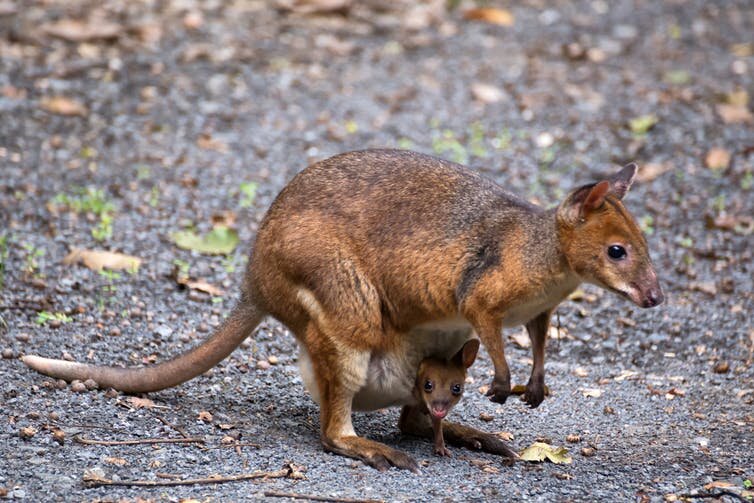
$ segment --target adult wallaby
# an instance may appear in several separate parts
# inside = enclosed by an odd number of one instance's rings
[[[143,368],[102,367],[30,356],[22,358],[28,366],[47,375],[68,380],[91,378],[102,386],[129,392],[148,392],[174,386],[203,373],[230,354],[251,333],[265,314],[275,317],[294,333],[301,349],[299,360],[305,385],[320,406],[321,441],[326,450],[359,459],[381,470],[393,466],[417,471],[417,463],[409,455],[378,442],[357,436],[351,422],[352,410],[369,410],[412,403],[412,391],[420,361],[429,356],[451,357],[476,333],[494,364],[495,374],[488,393],[493,401],[504,403],[511,389],[501,330],[505,326],[525,325],[533,342],[533,369],[523,398],[536,408],[544,398],[544,349],[551,313],[582,281],[595,284],[626,297],[641,307],[654,307],[664,300],[641,230],[621,202],[635,177],[637,166],[630,163],[609,179],[577,188],[555,209],[545,210],[503,190],[499,185],[462,166],[418,153],[393,150],[369,150],[342,154],[317,163],[300,172],[279,194],[261,223],[242,286],[240,300],[224,324],[199,346],[166,362]],[[446,441],[512,457],[516,454],[494,435],[446,422]],[[405,409],[400,426],[404,432],[432,436],[428,417],[410,406]]]

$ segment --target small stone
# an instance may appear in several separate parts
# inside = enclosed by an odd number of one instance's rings
[[[0,487],[0,498],[6,498],[8,494],[8,489],[5,487]]]
[[[482,412],[484,413],[480,413],[479,418],[481,420],[487,422],[493,421],[494,420],[494,416],[492,414],[486,413]]]
[[[56,329],[62,326],[62,321],[58,319],[52,319],[48,321],[47,324],[50,328]]]
[[[603,410],[603,413],[607,415],[611,415],[615,414],[615,412],[613,408],[609,406],[605,406]]]
[[[65,380],[61,379],[59,379],[55,381],[55,386],[56,388],[61,390],[67,388],[68,384]]]
[[[582,456],[586,457],[590,457],[594,456],[595,452],[595,449],[591,447],[582,447],[581,452]]]
[[[114,336],[120,336],[121,334],[122,333],[120,328],[116,327],[112,327],[109,332],[109,335]]]
[[[17,333],[15,337],[17,341],[22,342],[28,342],[30,339],[30,334],[24,332],[22,333]]]
[[[275,365],[279,363],[279,360],[277,356],[271,355],[269,356],[268,356],[267,360],[270,364]]]
[[[59,414],[56,412],[53,411],[48,414],[48,418],[53,421],[55,421],[59,420]]]
[[[72,391],[75,392],[79,393],[84,392],[87,390],[86,386],[82,381],[78,380],[73,380],[70,386]]]
[[[209,332],[210,328],[208,324],[204,322],[201,322],[197,327],[197,331],[200,332],[204,333]]]
[[[65,441],[65,433],[63,430],[57,429],[53,431],[53,437],[54,441],[58,443],[60,445],[64,445]]]
[[[258,369],[265,370],[269,369],[271,365],[268,361],[264,360],[259,360],[256,362],[256,366]]]
[[[26,415],[27,418],[35,420],[40,418],[40,414],[38,412],[34,411],[30,412]]]
[[[14,354],[13,350],[9,348],[6,348],[2,350],[2,358],[6,359],[10,359],[14,358]]]
[[[566,437],[566,441],[570,443],[577,443],[581,441],[581,437],[579,435],[575,434],[570,434]]]
[[[87,379],[83,383],[87,390],[94,390],[99,388],[98,383],[92,379]]]
[[[728,362],[726,361],[721,361],[717,363],[716,363],[713,369],[714,373],[722,374],[726,373],[730,370],[730,366]]]
[[[34,427],[30,426],[26,427],[24,427],[19,430],[19,436],[23,439],[27,440],[30,439],[36,435],[37,431]]]

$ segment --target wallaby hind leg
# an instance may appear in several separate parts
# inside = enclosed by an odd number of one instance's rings
[[[500,455],[513,459],[519,457],[508,445],[495,435],[466,426],[446,421],[442,422],[444,440],[448,443],[453,445]],[[402,433],[428,438],[433,438],[434,434],[429,417],[414,406],[407,405],[403,407],[399,422],[399,427]]]
[[[311,341],[315,340],[319,342],[317,354],[312,353],[314,344],[307,344],[309,352],[313,354],[312,361],[320,399],[320,417],[321,441],[325,450],[360,460],[382,472],[392,466],[418,472],[418,464],[413,458],[402,452],[375,441],[358,437],[353,429],[351,417],[353,397],[365,381],[368,368],[369,353],[355,350],[340,351],[333,346],[321,343],[328,340],[311,323],[307,330],[307,339]]]

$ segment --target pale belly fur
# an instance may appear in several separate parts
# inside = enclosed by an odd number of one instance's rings
[[[434,356],[448,358],[457,352],[469,338],[474,337],[471,326],[463,320],[456,319],[424,325],[416,328],[406,335],[399,350],[389,353],[373,353],[363,360],[367,367],[365,382],[356,393],[352,404],[353,410],[370,411],[393,406],[398,406],[415,403],[412,392],[419,364],[425,357]],[[315,401],[319,404],[320,396],[309,355],[304,347],[300,345],[299,365],[303,383]]]

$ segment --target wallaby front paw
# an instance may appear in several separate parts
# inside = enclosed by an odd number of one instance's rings
[[[531,380],[527,383],[525,392],[523,396],[524,401],[532,408],[536,408],[543,402],[546,392],[545,390],[544,379],[539,380]]]
[[[450,450],[449,450],[443,445],[441,446],[435,446],[434,451],[435,454],[439,456],[446,457],[452,457]]]
[[[499,380],[498,378],[494,378],[486,395],[489,396],[491,401],[503,404],[511,393],[511,388],[510,379],[504,380]]]
[[[420,472],[418,463],[410,456],[400,451],[394,449],[390,449],[378,454],[374,454],[364,459],[366,463],[380,471],[386,471],[392,466],[401,469],[409,470],[415,473],[419,473]]]

